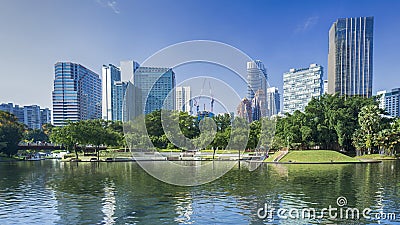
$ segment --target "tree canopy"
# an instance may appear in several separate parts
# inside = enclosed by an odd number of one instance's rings
[[[25,128],[23,124],[19,123],[17,119],[14,115],[7,112],[1,111],[0,112],[0,151],[9,156],[16,154],[18,150],[18,144],[22,139]]]

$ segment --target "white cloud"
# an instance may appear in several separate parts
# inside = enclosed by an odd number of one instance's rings
[[[117,1],[115,0],[106,0],[108,1],[102,0],[97,0],[95,1],[103,7],[107,7],[111,9],[114,13],[119,14],[120,12],[117,6]]]
[[[295,31],[298,33],[299,32],[304,32],[310,29],[315,25],[316,25],[319,19],[319,17],[317,16],[313,16],[308,18],[301,24],[299,24]]]

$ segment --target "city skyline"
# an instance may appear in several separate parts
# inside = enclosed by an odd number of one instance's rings
[[[51,107],[51,98],[53,71],[53,65],[58,61],[70,61],[80,63],[100,75],[102,64],[116,64],[120,61],[128,59],[136,59],[141,62],[158,50],[172,44],[187,40],[206,39],[224,42],[240,49],[253,58],[262,60],[268,70],[270,84],[283,91],[283,83],[282,74],[290,68],[300,68],[315,62],[324,67],[325,79],[327,72],[328,38],[329,28],[339,18],[366,16],[375,16],[374,39],[374,67],[373,94],[380,90],[388,90],[400,86],[400,82],[395,79],[396,75],[390,67],[396,64],[400,50],[397,40],[400,29],[395,23],[400,17],[397,12],[400,7],[400,3],[396,1],[375,2],[371,1],[341,1],[327,2],[311,1],[307,2],[285,1],[276,2],[268,1],[259,2],[255,1],[248,4],[238,2],[234,3],[224,1],[208,3],[201,2],[183,2],[176,4],[159,1],[133,2],[116,1],[112,8],[107,5],[107,1],[94,0],[83,2],[78,1],[64,2],[46,2],[45,6],[28,1],[6,1],[0,10],[0,26],[5,32],[0,37],[0,42],[3,71],[1,78],[6,81],[0,83],[0,102],[13,102],[20,105],[38,104],[44,107]],[[197,73],[181,73],[176,69],[177,83]],[[159,15],[161,9],[180,12],[167,17]],[[237,87],[233,84],[244,98],[246,94],[246,87]],[[114,32],[104,33],[104,26],[115,27]],[[148,17],[145,11],[139,9],[152,9],[154,16]],[[214,76],[213,71],[201,73]],[[37,87],[33,95],[31,90],[32,86]],[[224,78],[226,74],[216,74]],[[244,15],[237,17],[237,13]]]

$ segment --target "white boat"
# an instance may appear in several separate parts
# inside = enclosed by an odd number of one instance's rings
[[[25,157],[25,160],[28,161],[38,161],[43,160],[45,159],[39,156],[41,155],[37,154],[32,154],[34,155],[29,155]]]

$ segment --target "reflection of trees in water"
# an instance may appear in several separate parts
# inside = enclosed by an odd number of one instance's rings
[[[91,224],[103,222],[130,223],[150,223],[161,218],[167,223],[199,221],[199,216],[211,212],[221,212],[221,215],[234,215],[239,211],[242,219],[246,218],[253,222],[260,221],[257,217],[257,209],[267,202],[271,202],[274,207],[286,206],[323,208],[321,207],[336,206],[336,198],[340,196],[346,197],[348,201],[348,207],[356,207],[361,209],[368,207],[375,209],[383,208],[399,209],[399,162],[387,162],[380,164],[313,165],[279,165],[283,168],[274,169],[271,165],[263,165],[253,172],[249,172],[246,168],[234,168],[218,180],[201,186],[191,187],[182,187],[166,184],[150,176],[136,163],[63,163],[47,161],[41,162],[22,162],[10,164],[6,163],[0,164],[0,190],[17,190],[23,185],[35,183],[39,187],[54,190],[54,197],[57,202],[54,207],[60,219],[57,223],[86,223]],[[221,217],[214,220],[220,222]]]
[[[59,202],[59,210],[61,215],[61,221],[69,221],[72,223],[84,221],[88,221],[88,223],[97,223],[101,221],[105,223],[114,221],[118,223],[130,221],[145,222],[149,216],[165,214],[168,220],[172,223],[175,215],[174,205],[170,204],[174,196],[167,191],[172,187],[179,191],[179,187],[170,186],[151,177],[146,173],[135,163],[66,163],[62,171],[57,175],[61,176],[53,182],[52,186],[57,192],[57,198]],[[162,190],[166,190],[164,194]]]

